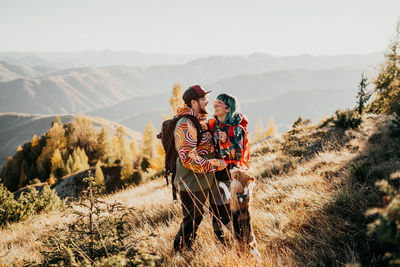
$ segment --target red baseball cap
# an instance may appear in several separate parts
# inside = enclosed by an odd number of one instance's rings
[[[207,91],[207,92],[199,85],[194,85],[190,87],[184,92],[184,93],[182,97],[184,101],[186,104],[190,104],[191,100],[196,100],[196,99],[204,97],[207,94],[211,92],[212,91]]]

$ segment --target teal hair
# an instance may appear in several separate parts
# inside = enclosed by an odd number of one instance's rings
[[[234,118],[238,111],[238,106],[236,98],[234,96],[224,93],[217,96],[217,99],[220,100],[226,104],[230,109],[230,110],[226,117],[225,122],[229,124],[234,123],[235,119],[236,118]]]

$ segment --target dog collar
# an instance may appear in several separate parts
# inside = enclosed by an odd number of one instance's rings
[[[240,201],[241,202],[246,199],[248,195],[246,194],[236,193],[236,194]]]

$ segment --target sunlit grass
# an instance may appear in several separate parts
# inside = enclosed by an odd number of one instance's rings
[[[279,149],[270,147],[264,151],[261,144],[253,151],[257,152],[251,162],[252,170],[257,176],[251,207],[251,216],[258,247],[262,257],[262,263],[258,263],[250,254],[239,253],[233,249],[222,246],[215,242],[212,229],[210,214],[206,214],[199,228],[198,236],[192,250],[177,254],[173,253],[172,244],[182,218],[180,204],[173,202],[170,187],[165,187],[165,180],[161,178],[137,187],[130,187],[103,198],[109,203],[116,201],[134,209],[132,216],[136,227],[130,234],[131,243],[146,236],[148,241],[142,248],[153,251],[162,256],[162,263],[167,266],[292,266],[323,265],[327,257],[334,259],[340,256],[341,263],[357,261],[357,256],[350,244],[338,248],[338,242],[344,234],[348,223],[335,208],[339,200],[346,199],[353,201],[351,208],[355,210],[364,202],[354,198],[357,194],[362,195],[363,191],[354,192],[350,190],[353,184],[349,162],[365,153],[367,140],[377,130],[370,125],[383,124],[385,118],[372,118],[365,121],[366,127],[349,131],[347,135],[355,135],[340,150],[332,149],[320,152],[310,160],[299,163],[292,169],[278,175],[265,178],[259,177],[265,170],[287,157]],[[73,217],[61,217],[57,213],[38,216],[23,222],[10,225],[0,231],[0,262],[7,265],[20,262],[24,259],[40,262],[42,245],[41,241],[51,234],[52,227],[63,225],[71,221]],[[395,167],[396,160],[383,166],[387,168]]]

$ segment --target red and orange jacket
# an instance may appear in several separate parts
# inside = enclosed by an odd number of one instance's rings
[[[238,113],[233,117],[233,121],[230,123],[225,122],[221,122],[215,117],[209,120],[208,125],[209,123],[210,130],[213,136],[215,148],[215,152],[216,158],[224,159],[227,164],[232,163],[237,166],[248,167],[247,163],[249,158],[249,149],[247,127],[248,122],[246,117],[240,113]],[[227,136],[227,140],[223,143],[219,138],[220,132],[224,132]]]

